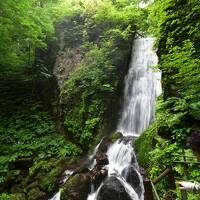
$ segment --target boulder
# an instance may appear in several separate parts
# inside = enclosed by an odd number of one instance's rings
[[[26,195],[23,193],[17,193],[13,195],[10,197],[10,200],[26,200]]]
[[[108,159],[106,154],[101,153],[101,154],[96,155],[96,162],[97,164],[95,165],[103,166],[109,164]]]
[[[98,166],[96,166],[91,172],[91,181],[93,184],[95,190],[97,189],[107,176],[108,172],[106,169],[98,169]]]
[[[110,137],[111,137],[111,139],[112,143],[113,143],[120,138],[124,137],[122,136],[124,135],[120,132],[116,132],[112,133]]]
[[[91,188],[91,184],[90,177],[88,173],[84,173],[86,174],[76,174],[70,177],[70,179],[64,184],[62,193],[61,194],[61,200],[86,200],[88,195],[90,192]]]
[[[32,189],[28,191],[28,200],[37,200],[35,199],[39,200],[42,200],[47,199],[47,194],[39,189],[38,187],[34,187],[36,188],[32,188]]]
[[[122,172],[122,176],[125,177],[126,181],[132,186],[138,195],[139,196],[141,196],[142,192],[142,189],[140,185],[140,179],[138,174],[136,170],[133,166],[129,166],[131,167],[125,168]]]
[[[128,200],[132,200],[131,198],[126,191],[124,187],[119,181],[116,177],[112,176],[113,177],[108,177],[105,181],[103,186],[101,188],[98,195],[97,200]]]

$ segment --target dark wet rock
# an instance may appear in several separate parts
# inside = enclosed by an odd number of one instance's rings
[[[147,173],[144,168],[140,166],[139,169],[139,171],[144,181],[147,180],[149,180],[147,174]]]
[[[134,138],[133,136],[122,136],[124,137],[120,138],[120,141],[123,141],[124,144],[132,143],[132,142]]]
[[[97,153],[98,154],[102,153],[106,153],[110,145],[116,141],[117,140],[123,137],[122,133],[118,132],[115,132],[111,134],[107,137],[103,138],[103,139],[99,147],[99,149]]]
[[[33,159],[31,158],[21,158],[17,160],[11,164],[10,168],[13,169],[18,170],[16,169],[22,170],[26,170],[30,168],[33,164]]]
[[[139,196],[141,195],[142,191],[140,184],[140,179],[138,174],[134,167],[130,166],[131,167],[125,168],[122,172],[122,176],[126,178],[126,180],[134,189]]]
[[[74,173],[63,186],[63,191],[61,195],[61,200],[86,200],[88,195],[91,191],[91,183],[93,184],[95,189],[97,189],[107,176],[107,170],[103,168],[105,166],[104,165],[108,164],[108,160],[106,154],[101,154],[97,156],[97,163],[94,168],[90,171],[85,166],[81,167],[77,170]]]
[[[64,185],[63,187],[63,191],[61,195],[61,200],[86,200],[89,193],[90,193],[91,186],[90,182],[91,183],[90,177],[88,173],[84,174],[76,174],[71,177]]]
[[[125,189],[121,183],[120,183],[116,177],[112,176],[113,177],[108,177],[105,181],[103,186],[101,188],[98,195],[97,200],[127,200],[131,200],[130,196],[126,193]]]
[[[75,170],[75,173],[88,173],[89,171],[88,167],[86,165],[82,165],[84,166],[81,166]]]
[[[97,154],[104,153],[106,153],[108,148],[110,145],[112,143],[110,138],[106,137],[102,140],[102,141],[99,147]]]
[[[103,153],[99,154],[96,156],[96,164],[97,162],[96,166],[97,165],[103,166],[109,164],[108,159],[106,154],[101,154]]]
[[[96,190],[104,180],[107,176],[108,172],[106,169],[99,169],[96,167],[90,172],[92,173],[91,177],[91,181],[94,186],[95,191]]]

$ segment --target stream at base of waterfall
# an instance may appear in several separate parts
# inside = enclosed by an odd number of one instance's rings
[[[106,178],[95,191],[93,183],[91,186],[91,192],[88,196],[87,200],[144,200],[144,189],[142,177],[139,172],[139,168],[133,147],[133,140],[139,136],[150,124],[155,119],[155,107],[156,99],[161,93],[161,73],[152,66],[157,66],[158,60],[157,55],[152,49],[154,38],[141,38],[134,40],[131,60],[128,73],[125,79],[124,97],[123,98],[124,102],[119,123],[118,121],[117,131],[122,133],[123,137],[119,139],[108,148],[107,153],[109,164],[103,167],[109,172]],[[92,154],[89,158],[89,170],[93,169],[96,163],[95,157],[102,140],[95,148]],[[49,200],[60,200],[60,191]],[[65,179],[62,181],[65,182],[73,172],[68,170],[67,169]],[[120,189],[116,192],[117,187]]]
[[[139,136],[150,124],[154,120],[155,114],[155,107],[156,99],[160,94],[162,90],[161,87],[161,73],[152,66],[157,66],[158,60],[157,55],[152,49],[154,38],[141,38],[134,41],[132,53],[132,57],[128,73],[125,78],[124,99],[124,103],[120,119],[118,123],[117,131],[123,133],[123,138],[119,139],[109,147],[107,153],[109,164],[105,167],[108,171],[108,177],[99,187],[96,191],[93,190],[93,186],[91,186],[91,192],[88,196],[87,200],[103,200],[107,198],[101,198],[101,193],[104,193],[106,181],[108,182],[114,178],[124,187],[125,191],[129,196],[125,199],[135,200],[144,200],[144,189],[142,177],[139,172],[139,168],[132,144],[134,138]],[[115,200],[111,195],[106,197],[110,199]],[[130,171],[132,176],[133,182],[130,181]],[[117,197],[117,200],[122,198]]]

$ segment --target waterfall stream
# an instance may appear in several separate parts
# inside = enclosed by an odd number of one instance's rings
[[[99,148],[99,147],[101,144],[103,140],[103,137],[101,140],[97,145],[90,156],[89,157],[89,167],[88,165],[89,170],[92,170],[96,164],[96,158],[95,157]]]
[[[133,137],[138,137],[149,125],[154,120],[155,114],[155,105],[156,99],[161,92],[161,73],[153,69],[152,67],[158,64],[158,59],[156,53],[152,50],[153,40],[152,38],[141,38],[134,41],[130,66],[127,76],[125,78],[124,103],[120,119],[116,130],[123,134],[123,138],[119,139],[109,147],[107,154],[109,163],[106,167],[108,170],[108,177],[115,177],[123,187],[128,195],[128,199],[135,200],[144,200],[144,190],[142,177],[141,177],[134,150],[132,146]],[[105,189],[103,182],[96,191],[92,191],[88,196],[88,200],[100,200],[105,198],[99,198],[101,191]],[[129,179],[134,174],[132,183]],[[119,196],[115,200],[121,199]]]
[[[156,98],[161,94],[161,73],[153,69],[153,66],[157,65],[158,61],[156,53],[152,50],[153,40],[152,38],[143,38],[135,40],[133,45],[132,56],[128,73],[125,79],[124,98],[124,102],[120,120],[118,121],[117,131],[122,133],[123,137],[119,139],[108,148],[107,153],[109,164],[104,167],[108,170],[107,179],[99,185],[95,192],[93,183],[91,186],[91,192],[88,196],[87,200],[107,200],[112,198],[112,200],[144,200],[144,189],[142,177],[139,172],[139,168],[132,143],[134,138],[139,136],[150,124],[154,120],[155,114],[155,108]],[[112,194],[102,198],[101,195],[109,184],[113,184],[114,181],[114,190],[116,189],[116,185],[121,188],[122,193],[126,193],[124,197],[121,193],[114,197]],[[99,147],[103,139],[102,139],[89,157],[89,169],[92,170],[96,163],[95,157]],[[63,184],[72,175],[73,171],[65,170],[65,176],[63,179]],[[60,190],[49,200],[60,200]]]

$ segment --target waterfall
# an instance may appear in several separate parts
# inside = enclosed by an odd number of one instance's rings
[[[128,73],[125,79],[124,99],[124,103],[120,119],[116,130],[123,134],[123,138],[119,139],[109,147],[107,154],[109,163],[106,167],[108,170],[108,177],[107,181],[109,182],[109,177],[115,177],[124,188],[126,193],[128,194],[128,199],[135,200],[144,200],[144,192],[143,181],[139,171],[139,167],[136,158],[132,143],[134,137],[138,137],[150,124],[154,120],[155,114],[155,105],[156,99],[161,92],[161,73],[151,68],[159,63],[156,53],[152,50],[153,38],[141,38],[134,41],[132,53],[132,57]],[[96,192],[91,192],[88,197],[88,200],[96,200],[107,199],[105,198],[99,198],[102,190],[106,190],[103,182]],[[112,200],[119,200],[122,198],[118,197],[117,198]],[[132,183],[130,179],[134,179]]]
[[[89,164],[88,169],[91,170],[93,169],[96,164],[96,158],[95,157],[98,151],[99,147],[101,144],[103,140],[103,137],[101,140],[94,149],[92,153],[89,157]]]
[[[60,200],[61,192],[60,191],[56,193],[50,200]]]
[[[152,50],[153,40],[152,38],[144,38],[135,40],[132,53],[132,58],[129,71],[125,79],[124,102],[122,115],[118,125],[118,131],[123,133],[123,135],[137,136],[143,131],[147,128],[154,118],[155,112],[154,106],[155,104],[156,98],[161,92],[161,86],[160,82],[161,76],[160,72],[155,72],[151,67],[156,65],[158,61],[156,53]]]

